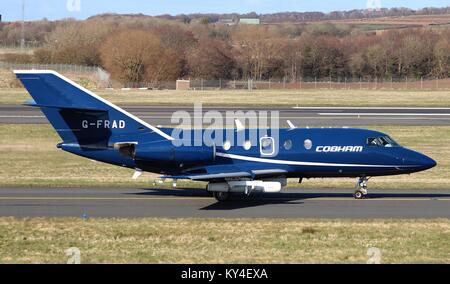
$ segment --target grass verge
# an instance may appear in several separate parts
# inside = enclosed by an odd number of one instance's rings
[[[156,175],[145,173],[137,181],[131,180],[132,170],[96,162],[58,150],[55,146],[61,140],[49,125],[0,125],[0,187],[152,187],[150,180],[156,178]],[[380,177],[372,179],[370,183],[370,188],[409,189],[448,189],[450,181],[450,126],[371,126],[366,128],[375,129],[389,133],[401,144],[429,155],[438,161],[438,166],[431,170],[421,173],[410,175],[391,177]],[[309,188],[354,188],[354,179],[317,179],[305,181],[301,186]],[[204,188],[204,183],[185,182],[179,183],[180,187],[184,186]],[[290,186],[300,186],[292,181]]]
[[[257,90],[253,91],[235,90],[193,91],[102,91],[95,92],[115,104],[126,105],[177,105],[186,105],[191,106],[195,103],[200,103],[211,106],[246,106],[250,107],[261,106],[277,106],[281,107],[304,106],[387,106],[409,107],[413,106],[428,107],[450,107],[450,91],[424,91],[360,90]],[[20,104],[31,98],[24,89],[0,89],[0,104]]]
[[[221,219],[79,219],[60,218],[54,219],[44,218],[24,219],[0,218],[0,263],[66,263],[68,258],[65,253],[68,248],[75,247],[80,249],[82,263],[282,263],[366,263],[368,259],[367,252],[369,248],[375,247],[381,250],[381,263],[450,263],[450,219],[422,220],[315,220],[235,219],[231,220]]]

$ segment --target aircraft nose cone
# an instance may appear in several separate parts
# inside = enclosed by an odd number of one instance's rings
[[[408,153],[408,157],[405,162],[407,162],[409,165],[413,166],[421,171],[427,170],[432,168],[436,166],[437,162],[431,158],[423,154],[413,151],[409,151]]]
[[[423,155],[421,164],[424,169],[425,170],[430,169],[436,166],[437,164],[437,162],[431,158],[425,155]]]

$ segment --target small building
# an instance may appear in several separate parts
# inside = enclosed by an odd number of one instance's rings
[[[239,24],[244,25],[260,25],[261,22],[260,19],[256,18],[242,18],[239,20]]]
[[[227,18],[225,19],[219,19],[218,24],[226,25],[229,26],[233,26],[237,24],[238,23],[234,20],[236,19]]]
[[[176,90],[190,90],[190,80],[177,80],[176,83]]]

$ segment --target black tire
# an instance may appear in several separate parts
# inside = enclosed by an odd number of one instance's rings
[[[228,192],[214,192],[213,195],[215,199],[219,202],[225,202],[229,200],[230,198],[230,193]]]
[[[359,190],[354,193],[354,198],[360,200],[360,199],[364,199],[365,196],[363,192]]]

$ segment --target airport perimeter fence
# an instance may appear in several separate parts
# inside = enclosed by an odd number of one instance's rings
[[[34,49],[38,48],[43,47],[43,44],[38,42],[32,41],[26,41],[22,47],[22,44],[19,42],[11,43],[3,42],[5,41],[0,41],[0,49],[19,49],[23,48],[28,49]]]
[[[317,89],[346,90],[427,90],[445,90],[450,89],[450,78],[441,79],[434,77],[429,77],[413,78],[409,77],[399,78],[391,78],[387,79],[383,78],[347,78],[303,78],[295,81],[281,80],[215,80],[201,80],[203,79],[190,80],[190,89],[199,91],[204,90],[225,89],[248,90],[289,90],[302,89],[306,90]]]
[[[102,68],[95,66],[72,65],[66,64],[42,64],[14,63],[0,62],[0,69],[13,70],[53,70],[59,72],[82,73],[97,73]]]
[[[23,64],[0,62],[0,70],[52,70],[69,75],[68,77],[79,75],[90,76],[93,80],[97,82],[96,87],[101,88],[128,89],[157,90],[173,90],[177,89],[184,90],[204,91],[211,90],[312,90],[316,89],[343,90],[450,90],[450,78],[423,77],[419,78],[414,77],[394,78],[356,78],[352,77],[324,78],[301,78],[297,80],[276,79],[264,80],[231,80],[227,79],[209,80],[200,79],[182,80],[183,84],[177,84],[177,81],[159,82],[120,83],[111,79],[109,73],[100,67],[94,66],[73,65],[65,64]]]
[[[234,80],[224,79],[214,80],[192,79],[164,82],[145,83],[147,82],[120,84],[115,82],[110,85],[119,86],[123,89],[162,90],[190,90],[197,91],[220,90],[314,90],[312,89],[323,90],[327,89],[332,90],[446,90],[450,89],[450,78],[442,79],[429,77],[415,78],[407,77],[403,78],[381,79],[377,78],[373,79],[363,78],[342,78],[308,78],[304,78],[295,81],[281,80]]]

